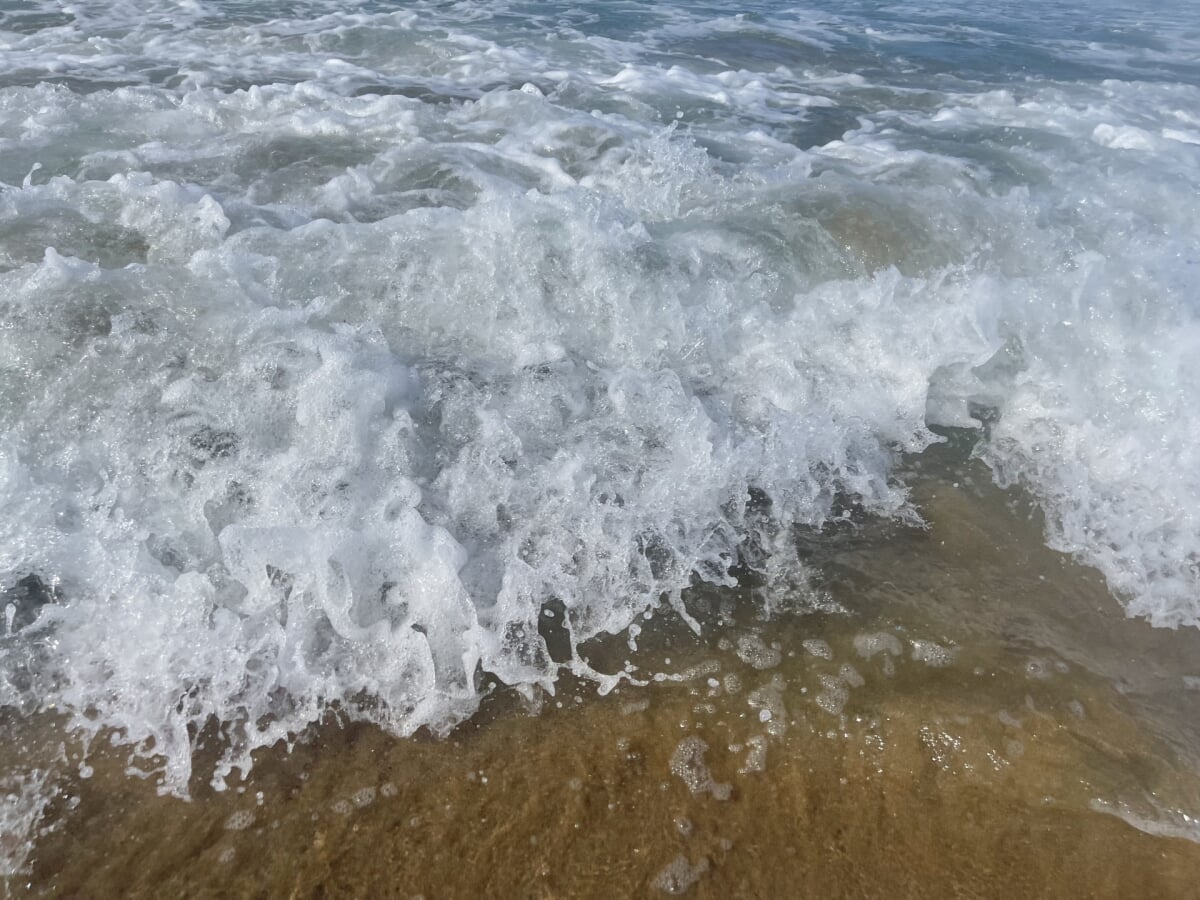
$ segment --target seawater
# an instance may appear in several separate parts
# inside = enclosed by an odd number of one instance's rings
[[[1167,629],[1200,622],[1200,218],[1200,15],[1191,4],[1052,3],[694,3],[0,2],[0,450],[0,702],[9,728],[52,715],[85,750],[30,762],[6,775],[5,842],[26,850],[59,772],[86,773],[89,743],[112,743],[165,793],[187,794],[202,735],[216,729],[221,749],[203,776],[219,789],[250,771],[252,751],[292,740],[333,711],[399,735],[448,732],[476,711],[489,685],[508,685],[535,701],[567,674],[608,690],[648,680],[635,650],[648,613],[711,630],[690,596],[721,590],[764,609],[829,609],[830,560],[810,548],[825,533],[889,523],[918,534],[927,523],[910,462],[951,438],[994,484],[1030,498],[1047,545],[1101,574],[1112,606]],[[580,648],[618,634],[631,652],[603,666]]]

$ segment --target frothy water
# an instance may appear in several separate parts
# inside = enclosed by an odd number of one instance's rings
[[[681,592],[697,582],[726,587],[752,573],[770,599],[803,589],[812,575],[797,555],[796,531],[870,515],[921,525],[897,464],[963,428],[999,485],[1021,485],[1045,510],[1048,543],[1099,570],[1124,608],[1164,627],[1200,622],[1200,240],[1200,19],[1186,3],[1142,15],[1117,5],[993,4],[984,12],[933,3],[897,16],[857,2],[824,9],[766,4],[427,4],[2,2],[0,10],[0,562],[6,617],[0,648],[0,705],[63,714],[83,736],[111,732],[170,792],[185,793],[199,733],[215,721],[227,746],[214,780],[249,766],[251,751],[297,734],[333,706],[398,733],[447,730],[477,709],[484,677],[526,690],[551,689],[563,665],[608,687],[627,672],[591,672],[577,648],[594,636],[628,631],[659,606],[690,620]]]

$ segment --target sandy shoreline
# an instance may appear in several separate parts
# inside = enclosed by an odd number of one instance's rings
[[[689,685],[658,685],[630,700],[619,695],[528,716],[508,713],[446,741],[398,741],[370,727],[328,728],[289,755],[264,755],[244,793],[202,794],[192,803],[154,796],[153,786],[126,778],[114,760],[86,783],[75,818],[41,844],[35,870],[37,893],[60,896],[573,896],[638,896],[686,889],[692,896],[1188,896],[1200,871],[1200,844],[1149,835],[1087,805],[1096,796],[1181,790],[1152,744],[1128,733],[1125,747],[1105,742],[1131,725],[1088,696],[1089,720],[1055,708],[1055,691],[1045,691],[1001,720],[929,683],[877,705],[870,699],[848,703],[845,717],[798,710],[782,736],[763,735],[759,717],[713,697],[702,679]]]
[[[610,672],[632,656],[648,684],[597,697],[594,685],[564,680],[538,711],[501,690],[447,740],[393,738],[372,727],[331,721],[291,749],[260,753],[248,783],[215,794],[197,774],[192,802],[157,795],[153,783],[128,776],[120,752],[93,753],[91,778],[63,777],[32,860],[29,894],[51,896],[534,897],[687,896],[1190,896],[1200,874],[1200,832],[1189,817],[1200,810],[1195,733],[1198,694],[1183,687],[1199,638],[1125,619],[1096,577],[1042,546],[1038,525],[1014,498],[977,481],[970,464],[918,480],[915,496],[931,522],[927,531],[867,525],[813,541],[810,553],[825,576],[807,610],[764,616],[751,594],[694,597],[689,607],[707,626],[699,638],[668,614],[647,623],[634,655],[620,638],[595,648],[589,661]],[[814,597],[843,612],[813,612]]]

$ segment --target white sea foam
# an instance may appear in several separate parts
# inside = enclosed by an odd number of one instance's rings
[[[7,890],[11,879],[25,873],[54,787],[54,777],[44,769],[33,769],[24,773],[7,775],[0,779],[0,876]]]
[[[239,13],[214,4],[74,4],[0,18],[0,573],[9,610],[0,656],[0,703],[64,711],[84,734],[106,729],[160,765],[166,790],[186,790],[195,731],[216,719],[229,741],[217,784],[260,748],[315,722],[333,705],[399,733],[447,729],[476,709],[480,671],[513,685],[553,687],[559,668],[538,630],[545,604],[561,604],[570,651],[666,602],[686,617],[680,593],[697,579],[726,586],[739,559],[771,578],[803,580],[787,526],[820,526],[838,505],[916,521],[894,463],[937,440],[931,425],[976,428],[979,453],[1003,484],[1022,483],[1047,511],[1049,542],[1099,568],[1127,609],[1165,626],[1200,619],[1200,464],[1197,181],[1196,72],[1114,46],[1078,57],[1105,77],[1054,71],[1049,31],[1030,43],[1035,77],[1013,79],[998,54],[992,79],[943,77],[921,18],[867,35],[852,16],[765,9],[764,21],[657,6],[619,21],[602,9],[522,18],[498,4],[398,11],[278,3]],[[979,23],[979,46],[1004,47],[1003,23]],[[884,65],[897,46],[918,61],[898,75]],[[1190,46],[1171,18],[1161,40]]]

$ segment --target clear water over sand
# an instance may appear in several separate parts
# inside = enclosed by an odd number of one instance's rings
[[[1196,627],[1200,620],[1200,218],[1200,18],[1193,3],[922,3],[480,2],[0,0],[0,842],[0,872],[47,894],[180,891],[367,892],[367,884],[427,894],[678,890],[786,894],[785,881],[833,894],[891,884],[1057,893],[1138,885],[1184,894],[1195,848]]]
[[[212,793],[198,772],[193,802],[158,796],[151,784],[128,776],[120,753],[99,753],[90,779],[61,781],[30,874],[38,890],[60,895],[465,896],[789,895],[1190,896],[1200,872],[1200,780],[1197,776],[1196,632],[1160,630],[1122,616],[1097,577],[1041,545],[1039,524],[1019,497],[990,488],[980,465],[955,462],[949,450],[914,465],[928,531],[849,524],[805,537],[805,550],[827,575],[808,595],[766,598],[784,608],[767,619],[751,591],[694,594],[688,607],[706,628],[699,638],[663,612],[644,625],[636,655],[621,640],[590,647],[589,661],[605,671],[633,657],[646,686],[624,685],[601,698],[590,681],[570,681],[531,704],[503,688],[493,693],[478,716],[445,739],[398,739],[369,726],[328,721],[292,748],[259,752],[249,781],[225,793]]]

